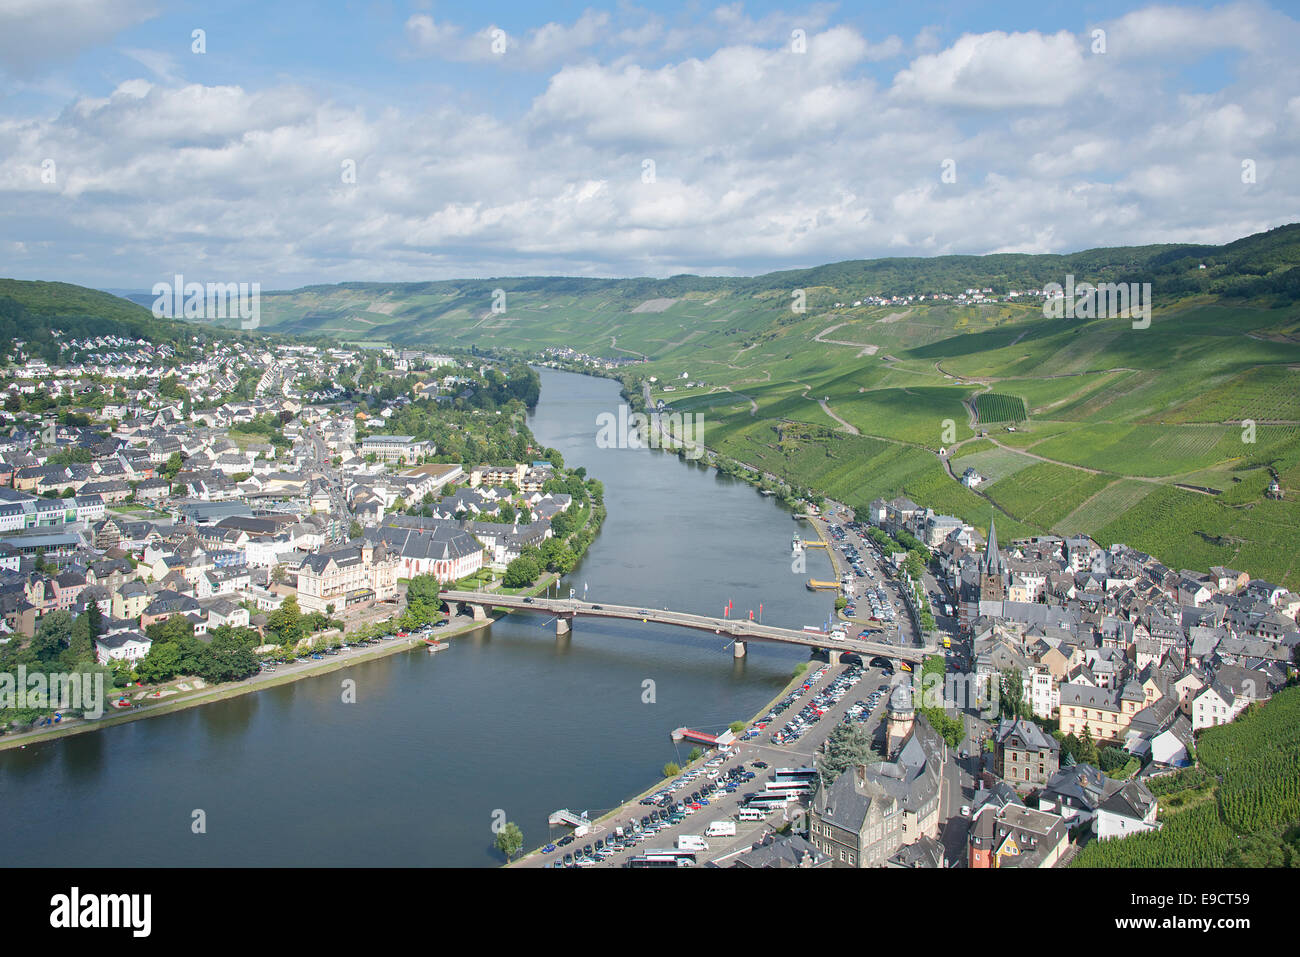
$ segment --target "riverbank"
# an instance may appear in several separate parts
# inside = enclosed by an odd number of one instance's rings
[[[139,704],[126,711],[108,712],[100,719],[70,719],[37,730],[0,735],[0,752],[86,733],[201,706],[280,686],[308,678],[319,677],[363,662],[376,660],[404,651],[424,650],[428,647],[423,640],[412,636],[405,639],[394,638],[375,646],[355,647],[319,662],[284,665],[278,667],[292,670],[283,674],[262,672],[240,681],[207,687],[153,703]],[[508,611],[502,608],[502,615],[452,625],[436,634],[439,641],[460,637],[489,627]],[[548,572],[534,585],[515,593],[539,594],[560,577]],[[119,697],[117,688],[106,694],[107,699]]]
[[[100,719],[72,719],[34,731],[11,733],[0,737],[0,751],[23,747],[163,715],[224,700],[344,669],[360,662],[374,660],[403,651],[427,648],[423,640],[412,638],[403,639],[394,638],[373,647],[354,648],[320,662],[299,665],[300,669],[284,674],[270,674],[263,672],[241,681],[212,686],[190,693],[180,693],[176,697],[155,703],[135,705],[130,710],[111,713]],[[472,621],[446,629],[438,635],[439,640],[456,637],[490,626],[496,619],[489,618],[481,621]],[[116,698],[118,688],[105,697]]]

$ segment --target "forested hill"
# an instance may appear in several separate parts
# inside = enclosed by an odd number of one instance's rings
[[[29,352],[50,361],[58,359],[58,343],[51,332],[58,330],[63,340],[88,336],[111,335],[144,339],[157,343],[174,343],[193,334],[195,327],[181,323],[155,319],[148,309],[108,293],[68,283],[0,279],[0,354],[10,354],[13,340],[25,341]]]
[[[740,278],[681,275],[667,278],[592,279],[565,277],[521,277],[405,283],[355,282],[263,294],[262,325],[281,332],[411,344],[422,342],[529,348],[559,344],[591,349],[617,338],[612,351],[660,353],[635,346],[632,333],[670,325],[683,311],[703,327],[699,335],[730,330],[752,332],[791,320],[791,290],[804,289],[808,310],[817,313],[872,296],[906,296],[992,288],[996,294],[1041,287],[1073,275],[1078,282],[1150,282],[1161,300],[1204,294],[1264,305],[1279,305],[1300,300],[1300,225],[1294,223],[1221,246],[1177,245],[1102,248],[1061,255],[1004,254],[856,260]]]

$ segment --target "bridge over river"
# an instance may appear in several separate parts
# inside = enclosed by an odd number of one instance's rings
[[[764,625],[752,620],[709,617],[665,609],[652,609],[605,603],[591,603],[574,599],[517,596],[477,591],[448,591],[439,593],[455,613],[468,612],[478,619],[486,618],[491,608],[538,612],[555,616],[558,636],[569,633],[573,620],[580,616],[633,620],[673,625],[732,637],[734,657],[744,657],[747,642],[752,640],[781,642],[829,651],[832,661],[838,661],[839,655],[848,651],[867,657],[880,657],[917,664],[935,650],[856,638],[834,640],[825,635]]]

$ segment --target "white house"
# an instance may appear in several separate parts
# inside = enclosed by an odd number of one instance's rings
[[[115,660],[123,660],[133,664],[143,658],[148,653],[152,643],[148,637],[136,631],[124,631],[100,637],[96,641],[96,659],[99,664],[106,665]]]
[[[1100,841],[1159,829],[1160,824],[1156,819],[1158,808],[1156,799],[1146,785],[1135,779],[1126,782],[1107,797],[1097,809],[1095,821],[1096,834]]]

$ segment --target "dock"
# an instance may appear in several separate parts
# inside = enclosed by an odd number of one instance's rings
[[[698,731],[689,728],[681,727],[674,730],[671,735],[673,742],[688,741],[712,747],[727,747],[735,741],[735,736],[729,729],[716,736],[706,732]]]

